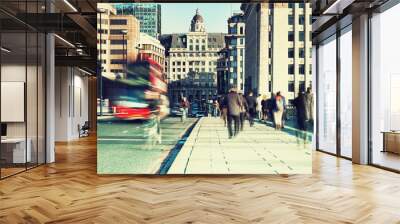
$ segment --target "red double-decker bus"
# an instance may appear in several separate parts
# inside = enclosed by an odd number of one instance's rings
[[[110,81],[106,88],[107,88],[111,106],[113,111],[113,116],[119,119],[128,120],[147,120],[156,117],[161,119],[168,115],[169,113],[167,93],[167,85],[163,77],[163,69],[159,64],[149,57],[142,56],[141,59],[133,63],[127,65],[126,73],[126,77],[120,78]]]

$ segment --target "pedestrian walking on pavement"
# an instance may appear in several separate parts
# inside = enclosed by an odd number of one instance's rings
[[[262,111],[261,120],[265,122],[267,121],[269,115],[268,114],[268,100],[266,95],[263,95],[263,98],[261,102],[261,109]]]
[[[280,92],[278,92],[275,98],[276,106],[275,111],[274,109],[274,113],[275,129],[277,130],[281,130],[282,128],[282,124],[284,109],[284,100]]]
[[[213,103],[213,117],[215,117],[219,116],[219,104],[217,100],[214,100]]]
[[[276,97],[274,93],[273,94],[272,92],[270,100],[269,98],[267,104],[267,106],[268,116],[273,124],[274,128],[276,126],[274,117],[274,113],[276,109],[276,99],[275,99]]]
[[[261,103],[263,98],[262,97],[260,93],[257,98],[257,102],[256,111],[257,115],[256,117],[259,121],[262,120],[262,103]]]
[[[285,126],[287,118],[287,107],[286,98],[280,93],[282,92],[278,92],[282,98],[283,100],[283,111],[281,125],[282,130]]]
[[[241,106],[242,101],[237,93],[236,88],[231,88],[225,99],[227,107],[227,115],[229,138],[235,137],[239,132],[239,118],[242,105]],[[234,126],[232,129],[232,121]]]
[[[314,99],[311,87],[308,87],[305,95],[306,103],[306,116],[307,122],[311,128],[313,127],[313,123],[314,119],[313,120],[314,110]]]
[[[183,123],[186,119],[188,114],[189,103],[186,97],[182,97],[182,99],[180,105],[182,113],[181,120]]]
[[[248,107],[248,117],[250,125],[251,128],[254,124],[254,116],[256,115],[257,99],[253,96],[253,92],[251,90],[246,98],[247,103]]]
[[[298,96],[294,99],[293,103],[296,109],[296,114],[297,126],[296,135],[298,143],[300,139],[303,139],[304,144],[308,143],[307,142],[307,136],[306,132],[307,128],[307,122],[306,124],[307,118],[307,105],[305,93],[299,92]]]
[[[227,111],[226,96],[222,96],[220,99],[220,103],[219,103],[221,114],[221,119],[223,119],[225,128],[227,125]]]
[[[244,123],[246,118],[246,115],[248,111],[248,105],[246,99],[243,94],[244,93],[240,91],[239,94],[240,98],[242,102],[241,110],[240,115],[240,131],[243,131],[244,127]]]

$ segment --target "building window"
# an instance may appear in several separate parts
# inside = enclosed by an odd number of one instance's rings
[[[305,65],[304,64],[300,64],[299,67],[299,74],[304,75],[305,73]]]
[[[288,84],[288,92],[294,92],[295,86],[294,81],[289,81]]]
[[[110,52],[111,54],[116,55],[121,55],[126,54],[126,50],[118,49],[111,49]]]
[[[121,29],[111,29],[110,32],[110,34],[115,35],[122,35],[123,33]]]
[[[244,32],[243,27],[240,27],[240,34],[244,34]]]
[[[299,92],[305,92],[305,81],[300,81],[299,84]]]
[[[288,15],[288,23],[289,25],[293,25],[294,23],[294,16],[292,15]]]
[[[110,40],[111,45],[124,45],[125,44],[126,45],[127,44],[127,40]]]
[[[304,31],[299,31],[299,41],[304,41],[305,40],[305,36]]]
[[[110,21],[110,25],[127,25],[127,20],[125,19],[111,19]]]
[[[294,3],[288,3],[288,8],[293,9],[294,7]]]
[[[288,58],[294,58],[294,48],[289,48],[288,51]]]
[[[124,64],[127,62],[125,60],[119,59],[111,59],[111,64]]]
[[[294,41],[294,32],[293,31],[289,31],[288,34],[288,41]]]
[[[304,48],[300,48],[299,51],[299,56],[300,58],[304,58],[305,56],[305,52]]]
[[[299,8],[304,8],[305,6],[305,4],[304,3],[300,3],[299,6]]]
[[[288,67],[288,74],[290,75],[294,75],[294,64],[289,64]]]
[[[299,23],[298,21],[299,25],[304,25],[305,23],[305,16],[303,15],[299,15]]]

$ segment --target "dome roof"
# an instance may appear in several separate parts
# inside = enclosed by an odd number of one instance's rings
[[[204,21],[203,17],[199,14],[198,10],[197,8],[195,16],[192,18],[192,21],[195,22],[199,22],[203,23]]]

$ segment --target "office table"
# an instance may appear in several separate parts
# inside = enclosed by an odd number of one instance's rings
[[[386,131],[381,133],[383,133],[383,152],[390,152],[398,154],[400,154],[400,131]]]
[[[31,145],[32,143],[30,138],[27,139],[23,138],[4,138],[6,139],[1,139],[2,150],[2,154],[1,152],[3,158],[7,157],[6,160],[11,163],[17,163],[15,164],[22,163],[31,162]],[[25,152],[25,147],[26,143],[25,140],[27,140],[28,145],[27,143],[26,151]]]

